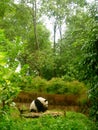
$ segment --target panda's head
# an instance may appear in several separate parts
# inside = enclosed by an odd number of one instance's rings
[[[42,97],[38,97],[37,99],[33,100],[33,101],[30,106],[30,111],[33,112],[45,112],[48,108],[48,100]]]

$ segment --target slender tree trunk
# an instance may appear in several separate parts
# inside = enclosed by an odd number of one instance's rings
[[[62,40],[62,27],[60,23],[59,28],[60,39]]]
[[[62,52],[62,27],[60,23],[59,28],[60,41],[61,41],[60,44],[60,55]]]
[[[55,58],[56,48],[56,33],[57,25],[55,21],[54,26],[54,41],[53,46],[53,50],[54,54],[53,52]],[[53,74],[54,78],[56,75],[55,66],[54,64]],[[54,57],[54,61],[55,63],[55,59]]]
[[[35,43],[35,49],[38,50],[39,48],[38,38],[37,33],[37,19],[36,15],[37,11],[37,7],[36,0],[33,2],[33,19],[34,31]]]
[[[54,42],[53,46],[54,52],[55,54],[56,48],[56,28],[57,26],[55,21],[54,26]]]

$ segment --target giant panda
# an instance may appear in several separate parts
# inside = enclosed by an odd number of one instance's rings
[[[31,102],[30,107],[30,112],[45,112],[48,108],[48,100],[42,97],[37,97],[36,99]]]

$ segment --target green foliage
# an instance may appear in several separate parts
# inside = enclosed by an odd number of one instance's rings
[[[8,115],[6,114],[8,113],[6,113],[2,111],[2,113],[0,110],[0,119],[3,121],[0,121],[0,128],[1,130],[5,130],[10,129],[11,122],[9,121],[11,121]]]
[[[47,81],[46,80],[41,78],[41,77],[38,76],[38,77],[33,78],[30,80],[31,82],[27,84],[26,88],[25,89],[25,90],[37,92],[45,92],[46,91],[45,88],[46,90]]]
[[[8,104],[10,104],[13,100],[18,94],[20,91],[19,87],[18,87],[16,83],[15,85],[15,82],[10,80],[12,80],[11,76],[12,78],[14,76],[12,72],[13,71],[11,71],[7,68],[0,67],[0,104],[4,106],[3,107]]]
[[[3,0],[1,1],[0,2],[0,7],[1,5],[0,12],[0,18],[3,18],[6,11],[9,5],[8,2],[9,4],[10,0],[5,0],[7,1]]]
[[[3,130],[8,130],[6,129],[15,130],[21,130],[21,127],[24,130],[33,130],[31,129],[35,130],[39,129],[40,130],[52,130],[50,129],[59,130],[90,130],[94,129],[92,130],[97,130],[97,126],[96,128],[95,123],[90,121],[85,115],[78,113],[71,112],[67,112],[65,117],[59,117],[55,118],[51,116],[45,116],[35,119],[30,119],[18,118],[14,119],[10,117],[12,116],[5,115],[2,117],[1,118],[2,120],[0,122],[0,129]]]
[[[97,115],[98,111],[98,97],[97,99],[98,91],[98,59],[97,61],[98,53],[98,34],[97,36],[98,32],[98,24],[95,20],[94,12],[94,8],[90,6],[92,19],[89,19],[88,24],[87,28],[88,27],[89,28],[87,32],[85,33],[88,37],[87,36],[86,40],[82,46],[83,53],[82,56],[82,61],[81,59],[79,70],[81,70],[82,74],[80,78],[81,79],[85,81],[86,83],[90,84],[89,93],[88,91],[90,102],[91,100],[91,107],[90,116],[92,116],[94,120],[98,121],[98,113]],[[91,25],[92,23],[92,27]]]
[[[31,75],[36,74],[34,75],[39,75],[40,71],[42,72],[42,68],[44,70],[42,66],[42,64],[44,64],[46,58],[47,52],[43,51],[49,49],[51,49],[51,43],[49,38],[50,34],[49,32],[41,21],[40,20],[37,24],[37,30],[39,49],[40,51],[35,52],[35,37],[34,33],[33,16],[32,18],[34,11],[33,13],[33,9],[24,2],[21,2],[17,4],[13,3],[13,0],[10,4],[10,2],[7,2],[8,6],[7,10],[5,10],[4,16],[4,20],[3,17],[0,21],[0,28],[1,26],[4,30],[6,36],[9,40],[6,44],[4,43],[5,46],[3,46],[6,50],[7,48],[8,63],[11,66],[9,67],[13,67],[13,64],[16,68],[20,62],[22,67],[26,65],[24,64],[28,64],[29,65],[29,69],[28,73]],[[5,5],[4,1],[0,2]],[[3,36],[0,37],[1,39]],[[42,73],[41,73],[42,75],[44,74]],[[9,42],[10,41],[12,42]],[[37,74],[36,73],[37,71]]]
[[[95,19],[95,13],[96,15],[95,9],[93,4],[90,6],[86,6],[86,10],[83,10],[85,9],[78,6],[74,6],[71,11],[69,7],[68,9],[69,11],[67,15],[66,16],[67,29],[64,36],[63,43],[61,39],[60,43],[61,51],[62,56],[65,61],[65,62],[62,63],[66,65],[66,62],[65,58],[68,59],[72,59],[70,61],[68,60],[67,69],[67,75],[72,74],[74,75],[75,79],[78,79],[87,83],[88,84],[90,84],[90,89],[89,93],[91,102],[92,102],[91,107],[91,115],[95,118],[97,118],[98,109],[98,100],[97,96],[98,92],[98,83],[97,85],[98,79],[98,39],[98,23]]]
[[[17,83],[19,87],[23,90],[27,91],[40,92],[44,93],[59,94],[72,94],[80,96],[84,95],[83,96],[85,97],[87,90],[87,86],[83,83],[76,80],[70,81],[65,81],[61,78],[52,78],[52,79],[48,81],[38,76],[36,77],[22,75],[21,77],[21,74],[19,80],[16,81],[16,85]],[[18,77],[17,74],[16,76]]]
[[[91,102],[91,106],[92,105],[90,109],[90,116],[91,116],[93,120],[97,121],[98,124],[98,84],[96,83],[95,82],[93,87],[92,85],[91,88],[89,91],[89,98]],[[96,80],[96,82],[97,82],[97,81]]]
[[[6,63],[6,52],[0,52],[0,65],[4,66]]]
[[[21,41],[19,37],[18,39],[18,37],[13,40],[13,42],[11,42],[7,39],[5,35],[5,31],[0,29],[0,65],[5,66],[6,66],[10,67],[14,70],[14,72],[17,67],[19,63],[19,60],[18,62],[17,58],[19,54],[20,49],[21,51],[21,45],[20,41]]]
[[[38,38],[39,50],[50,49],[50,48],[51,43],[49,39],[50,33],[48,29],[47,31],[47,29],[43,24],[42,22],[39,22],[37,26],[37,32]],[[35,50],[35,43],[34,32],[34,28],[32,25],[32,27],[28,35],[29,35],[28,44],[27,42],[28,50],[29,48],[32,53],[32,50]]]
[[[78,81],[74,80],[69,82],[67,81],[65,81],[61,78],[52,78],[49,82],[48,80],[47,91],[49,93],[64,94],[70,94],[81,95],[82,93],[86,93],[87,89],[85,85],[82,83]]]
[[[33,74],[32,75],[45,77],[46,79],[50,79],[52,76],[54,61],[52,56],[52,52],[51,51],[46,49],[47,50],[39,51],[34,51],[34,53],[29,53],[31,54],[27,53],[29,54],[27,58],[27,63],[29,66],[29,74]],[[34,62],[31,62],[32,61]]]
[[[68,92],[68,88],[66,86],[64,81],[60,78],[52,78],[49,82],[48,80],[47,91],[49,93],[56,93],[57,94],[64,93],[64,91],[59,91],[62,90],[62,88],[65,88],[65,92]]]
[[[15,85],[14,79],[13,81],[11,77],[14,77],[15,69],[15,63],[13,63],[13,67],[14,69],[9,68],[8,61],[10,60],[8,55],[9,55],[7,48],[12,46],[9,46],[9,44],[12,45],[5,36],[3,31],[1,29],[0,32],[0,59],[1,57],[0,62],[0,105],[2,105],[4,107],[12,102],[12,101],[16,96],[19,92],[20,90],[18,86],[17,85],[16,83]]]
[[[79,94],[86,93],[87,90],[85,85],[84,84],[84,83],[74,80],[75,81],[70,82],[68,86],[69,86],[70,92],[74,94]]]
[[[19,118],[19,113],[16,107],[15,106],[7,108],[7,111],[4,110],[0,110],[0,129],[3,130],[10,130],[11,127],[14,123],[17,118]],[[15,127],[16,126],[12,127],[15,128]]]
[[[93,107],[91,111],[92,115],[96,116],[98,112],[98,100],[97,96],[98,92],[98,58],[98,24],[95,20],[96,11],[93,5],[85,5],[87,4],[85,0],[49,0],[42,0],[41,2],[35,1],[27,1],[21,0],[16,5],[13,0],[0,0],[0,26],[4,31],[4,32],[0,29],[0,78],[1,76],[0,82],[1,90],[5,88],[8,94],[7,96],[11,98],[11,92],[14,91],[14,87],[18,86],[22,88],[27,90],[32,88],[32,89],[40,91],[48,91],[48,89],[50,93],[57,93],[62,94],[69,93],[80,94],[86,91],[83,84],[77,82],[79,81],[84,81],[88,84],[90,84],[90,88],[89,95]],[[41,16],[45,14],[50,18],[54,18],[52,23],[54,31],[54,44],[56,39],[55,35],[58,28],[60,35],[60,40],[53,46],[50,41],[49,36],[49,32],[41,21]],[[43,80],[36,77],[39,81],[37,84],[37,80],[33,81],[31,76],[40,76],[51,81],[47,82]],[[16,69],[20,63],[22,71],[19,73],[14,73]],[[36,9],[34,8],[33,3],[38,3]],[[51,79],[54,77],[63,77],[64,80],[58,78]],[[38,40],[37,47],[38,45],[38,50],[36,50],[36,41]],[[63,36],[62,34],[62,30],[66,30]],[[66,28],[62,25],[66,24]],[[8,71],[8,74],[3,73]],[[36,26],[33,25],[35,21]],[[34,37],[36,32],[36,38]],[[35,27],[37,28],[35,32]],[[55,50],[53,53],[53,49]],[[27,5],[33,5],[32,6]]]
[[[36,77],[34,78],[33,79],[33,85],[32,83],[33,88],[39,91],[40,92],[45,92],[45,88],[47,83],[45,79],[43,79],[40,77]]]

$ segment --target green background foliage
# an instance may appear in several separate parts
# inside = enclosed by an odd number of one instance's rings
[[[8,103],[11,103],[14,97],[16,97],[20,90],[40,92],[45,92],[61,94],[70,94],[81,95],[81,101],[84,93],[88,94],[89,99],[91,103],[90,114],[93,120],[98,121],[98,82],[98,22],[96,19],[97,11],[95,3],[90,4],[86,1],[74,0],[60,0],[44,0],[40,1],[36,0],[21,0],[17,3],[13,0],[2,0],[0,3],[0,104],[4,106]],[[45,24],[45,20],[44,15],[51,21],[52,19],[52,27],[53,37],[50,41],[50,33]],[[6,119],[4,126],[11,120],[6,114]],[[72,129],[76,128],[77,124],[73,124]]]

